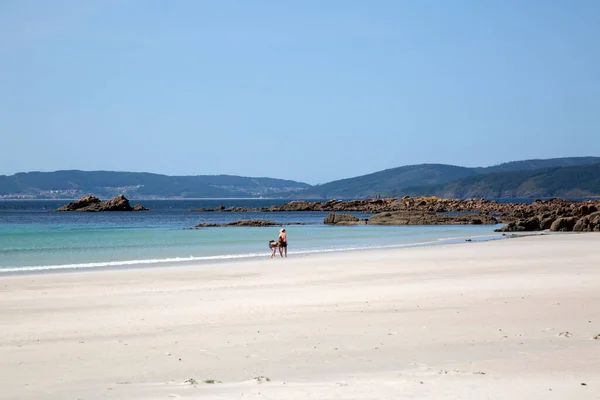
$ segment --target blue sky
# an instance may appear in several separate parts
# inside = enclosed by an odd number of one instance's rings
[[[45,1],[7,0],[0,2],[0,174],[37,170],[48,171],[62,169],[145,171],[174,175],[225,174],[287,178],[315,184],[408,164],[431,162],[481,167],[511,160],[600,154],[600,1],[485,1],[225,1]]]

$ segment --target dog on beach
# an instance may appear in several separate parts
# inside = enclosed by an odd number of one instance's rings
[[[277,248],[281,246],[280,245],[277,241],[273,240],[270,240],[269,243],[269,249],[271,249],[271,254],[270,258],[274,258]]]

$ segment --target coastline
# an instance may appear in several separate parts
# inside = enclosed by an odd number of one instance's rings
[[[264,253],[234,254],[209,256],[185,257],[157,259],[112,261],[74,264],[60,265],[0,267],[0,277],[17,275],[27,275],[63,273],[74,273],[90,271],[105,271],[135,269],[188,267],[193,266],[204,268],[229,263],[241,263],[259,260],[269,256],[269,252],[265,251]],[[493,232],[485,234],[437,238],[420,242],[411,242],[395,244],[377,245],[365,247],[336,247],[325,249],[316,249],[294,250],[289,251],[290,258],[318,256],[325,254],[332,254],[399,249],[460,244],[466,242],[483,242],[507,239],[513,237],[544,235],[549,233],[543,232],[525,234],[521,233],[501,235]]]
[[[272,238],[267,231],[245,227],[221,231],[218,226],[239,223],[239,216],[231,212],[217,212],[195,213],[188,212],[193,206],[224,208],[220,201],[209,203],[183,203],[155,202],[148,213],[79,213],[64,215],[48,212],[49,207],[41,203],[2,208],[0,215],[3,222],[0,231],[0,275],[47,270],[64,271],[68,269],[140,267],[178,263],[208,263],[216,261],[242,258],[260,258],[264,250],[263,244]],[[325,252],[372,248],[404,247],[425,244],[439,244],[438,238],[448,243],[455,236],[463,237],[480,234],[497,226],[492,224],[486,226],[486,221],[499,222],[485,209],[499,207],[498,203],[481,199],[469,200],[406,197],[401,199],[376,199],[347,202],[330,201],[322,203],[293,202],[278,206],[263,202],[245,204],[253,209],[290,208],[278,214],[277,224],[300,224],[293,237],[293,251],[301,253]],[[507,205],[515,214],[503,216],[511,221],[494,231],[512,232],[533,231],[596,231],[600,229],[600,213],[597,205],[590,202],[578,203],[556,199],[549,201],[536,201],[528,205]],[[369,230],[345,228],[357,221],[362,225],[367,225],[366,219],[351,213],[346,215],[331,214],[325,211],[299,212],[306,207],[336,209],[368,208],[374,211],[388,209],[412,209],[421,211],[397,211],[369,216]],[[248,220],[264,220],[272,211],[256,211],[243,216]],[[461,209],[470,216],[471,221],[455,214],[454,209]],[[188,228],[199,226],[215,226],[209,230]],[[127,200],[117,196],[111,204],[118,202]],[[335,233],[329,231],[331,224],[337,225]],[[466,210],[480,210],[478,216]],[[457,218],[451,222],[446,218]]]
[[[479,243],[326,254],[275,261],[266,259],[201,268],[193,267],[87,271],[82,273],[9,276],[1,279],[0,379],[3,389],[1,399],[207,398],[218,399],[245,396],[272,398],[437,398],[594,399],[600,382],[600,358],[596,356],[600,342],[592,337],[600,332],[598,313],[600,277],[600,233],[545,235]]]

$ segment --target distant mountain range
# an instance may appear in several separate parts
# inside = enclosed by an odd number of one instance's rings
[[[10,176],[0,176],[0,198],[77,198],[88,193],[105,199],[122,193],[131,198],[256,198],[261,197],[295,199],[341,199],[375,197],[396,197],[406,195],[431,195],[462,198],[473,197],[497,198],[516,197],[528,198],[537,197],[583,197],[600,196],[600,157],[575,157],[511,162],[489,167],[471,168],[440,164],[425,164],[406,166],[385,170],[362,176],[340,180],[313,186],[300,182],[269,178],[256,178],[225,175],[174,176],[146,173],[71,170],[67,171],[18,173]]]
[[[596,197],[600,196],[600,163],[596,164],[568,167],[556,167],[521,171],[494,173],[472,176],[452,181],[445,184],[408,188],[402,192],[407,195],[416,196],[422,195],[455,198],[537,198],[550,197],[573,198]]]
[[[561,184],[566,185],[566,180],[570,180],[568,192],[577,191],[583,195],[600,195],[593,181],[585,180],[580,176],[588,167],[593,175],[594,165],[600,163],[600,157],[573,157],[536,160],[515,161],[489,167],[470,168],[441,164],[424,164],[405,166],[385,170],[362,176],[340,180],[313,186],[301,194],[308,198],[316,197],[323,198],[355,198],[401,196],[406,194],[439,195],[446,197],[462,197],[470,193],[477,193],[478,197],[546,197],[562,191],[556,187],[548,180],[537,182],[541,187],[520,187],[534,170],[549,174],[549,168],[565,169],[569,179],[564,178]],[[474,182],[489,182],[486,190],[476,190]],[[503,190],[499,182],[510,182],[514,190]],[[570,167],[584,167],[580,170],[569,170]],[[596,182],[600,181],[600,176],[596,174]],[[451,183],[455,185],[442,185]]]
[[[101,198],[107,198],[122,194],[130,198],[230,198],[287,197],[311,187],[307,184],[288,180],[268,178],[253,178],[227,175],[171,176],[147,173],[66,170],[53,172],[36,172],[20,173],[10,176],[0,176],[0,198],[77,198],[87,194],[91,194]]]

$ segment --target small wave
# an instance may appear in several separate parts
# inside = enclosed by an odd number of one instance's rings
[[[193,256],[185,257],[178,257],[159,259],[152,259],[130,260],[83,263],[56,265],[27,266],[15,267],[0,267],[0,273],[11,272],[22,272],[45,271],[53,270],[78,269],[126,266],[148,264],[171,263],[195,261],[208,261],[247,258],[264,256],[264,253],[256,253],[252,254],[223,255],[213,256],[207,256],[197,257]]]
[[[114,267],[119,267],[156,264],[200,261],[221,261],[265,257],[268,253],[257,253],[235,254],[204,256],[174,257],[170,258],[112,261],[55,265],[19,266],[0,267],[0,273],[38,272],[43,271],[84,269]],[[502,239],[502,236],[490,235],[479,235],[479,236],[440,238],[427,241],[396,244],[371,245],[325,248],[301,249],[289,252],[290,255],[304,255],[321,253],[342,252],[362,250],[372,250],[402,248],[419,247],[435,245],[456,243],[467,239],[471,239],[475,241],[482,241]]]

